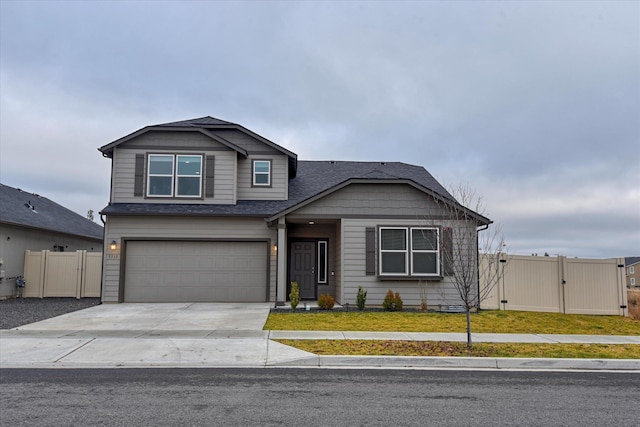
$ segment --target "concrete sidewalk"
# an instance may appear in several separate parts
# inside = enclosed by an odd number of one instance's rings
[[[362,339],[428,341],[466,341],[466,333],[349,332],[329,331],[261,331],[269,312],[269,304],[220,304],[186,303],[182,304],[122,304],[97,306],[9,330],[0,330],[0,368],[107,368],[130,367],[305,367],[338,368],[480,369],[563,370],[614,370],[640,373],[640,360],[484,358],[376,356],[320,356],[278,343],[275,339]],[[472,334],[474,342],[564,343],[640,344],[640,336],[519,334]]]
[[[466,341],[466,334],[438,333],[355,332],[321,331],[200,330],[41,330],[31,328],[0,331],[0,368],[94,368],[141,367],[313,367],[336,368],[489,369],[550,370],[620,370],[640,373],[640,360],[491,358],[376,356],[319,356],[278,343],[272,339],[361,339],[435,341]],[[640,336],[596,336],[501,334],[473,334],[474,342],[568,343],[640,344]]]

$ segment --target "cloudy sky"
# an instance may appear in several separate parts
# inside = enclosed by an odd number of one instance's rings
[[[640,254],[640,1],[477,2],[104,2],[0,1],[0,182],[48,197],[81,214],[102,209],[108,202],[110,163],[96,149],[144,126],[210,115],[240,124],[295,152],[304,160],[387,160],[422,165],[447,187],[469,183],[484,200],[487,215],[502,226],[511,252],[603,258]]]

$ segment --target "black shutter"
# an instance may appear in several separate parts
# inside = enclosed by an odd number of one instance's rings
[[[134,187],[134,197],[143,197],[144,193],[144,172],[145,154],[136,154],[135,159]]]
[[[375,228],[366,228],[365,233],[366,271],[366,275],[375,275],[376,271],[375,267],[376,267],[375,233]]]
[[[214,176],[215,156],[206,156],[205,169],[205,197],[210,197],[208,198],[214,197]]]
[[[452,275],[454,271],[453,270],[452,259],[453,261],[453,244],[452,229],[449,227],[442,227],[441,248],[440,253],[442,268],[442,275]]]

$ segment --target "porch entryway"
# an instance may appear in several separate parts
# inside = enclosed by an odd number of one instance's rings
[[[297,282],[299,287],[300,298],[309,300],[317,298],[316,262],[317,258],[316,245],[316,241],[292,241],[290,249],[290,261],[289,282]]]
[[[285,294],[283,299],[278,298],[279,303],[287,303],[291,289],[291,282],[297,282],[299,286],[300,300],[309,301],[317,300],[320,295],[327,294],[332,295],[337,301],[337,288],[336,271],[339,267],[336,248],[338,224],[338,220],[287,219],[286,226],[286,237],[284,232],[285,224],[279,224],[279,240],[287,239],[286,250],[278,253],[279,257],[284,251],[285,258],[278,268],[285,273],[278,283],[285,283],[279,295]]]

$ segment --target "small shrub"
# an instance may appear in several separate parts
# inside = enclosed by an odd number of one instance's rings
[[[297,282],[291,282],[291,291],[289,295],[289,296],[291,307],[294,311],[295,310],[300,301],[299,292],[299,287]]]
[[[363,311],[365,307],[366,300],[367,294],[367,290],[365,289],[361,286],[359,286],[357,296],[357,301],[356,299],[358,310]]]
[[[393,290],[389,289],[383,301],[382,306],[385,311],[402,311],[403,306],[403,302],[398,291],[394,295]]]
[[[333,308],[335,304],[335,301],[334,297],[328,294],[321,294],[318,300],[318,305],[321,309],[328,310],[334,309]]]
[[[402,311],[403,307],[403,301],[400,296],[399,292],[396,292],[394,298],[396,306],[396,310],[398,311]]]

